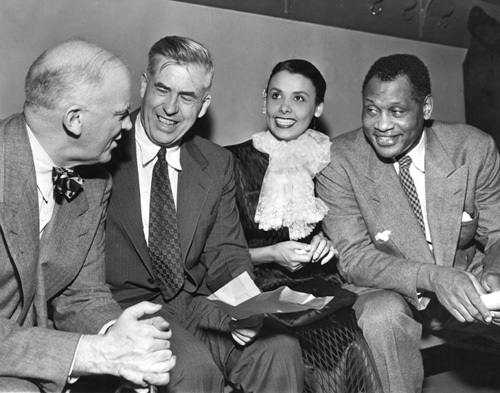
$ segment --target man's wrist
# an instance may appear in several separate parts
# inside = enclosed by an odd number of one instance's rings
[[[417,292],[429,291],[433,292],[432,277],[435,269],[435,265],[431,264],[422,263],[418,271],[417,276],[416,288]]]
[[[105,374],[116,375],[109,363],[103,355],[103,349],[105,346],[105,336],[101,335],[83,335],[79,343],[78,352],[75,356],[73,366],[72,377],[77,377],[85,375],[92,375],[90,374],[99,375]]]

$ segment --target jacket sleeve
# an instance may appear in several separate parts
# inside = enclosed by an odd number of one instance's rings
[[[208,235],[200,260],[202,264],[208,267],[207,276],[207,287],[213,292],[217,290],[231,280],[245,271],[249,272],[252,276],[253,267],[241,224],[236,204],[235,193],[234,164],[232,155],[228,155],[223,169],[223,174],[220,199],[216,208],[216,212],[215,221]]]

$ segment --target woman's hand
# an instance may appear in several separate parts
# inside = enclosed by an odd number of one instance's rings
[[[333,246],[330,240],[321,233],[314,236],[310,243],[312,256],[311,262],[321,262],[322,265],[330,261],[338,252]]]
[[[320,234],[313,237],[310,244],[293,241],[287,241],[275,244],[273,247],[274,261],[291,271],[295,271],[301,268],[304,263],[313,263],[320,262],[324,264],[331,260],[337,252],[333,246],[330,240],[321,234]]]
[[[311,262],[313,254],[311,250],[311,246],[307,244],[295,241],[284,241],[271,246],[273,256],[272,260],[291,271],[295,271],[301,268],[303,264]]]

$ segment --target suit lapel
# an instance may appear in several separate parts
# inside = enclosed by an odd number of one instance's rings
[[[366,179],[362,185],[373,209],[373,212],[380,222],[380,228],[391,231],[390,240],[403,256],[408,259],[419,260],[423,260],[429,263],[433,263],[433,258],[428,246],[424,235],[421,230],[417,220],[413,214],[408,214],[408,211],[412,212],[411,206],[400,182],[396,171],[392,163],[388,162],[382,162],[370,146],[364,172]]]
[[[183,252],[184,263],[185,262],[197,228],[211,184],[211,179],[204,173],[204,169],[208,166],[208,162],[192,140],[188,140],[181,146],[181,162],[182,170],[179,176],[177,201],[177,213],[181,245]]]
[[[437,264],[442,265],[452,266],[460,233],[462,214],[465,198],[468,169],[466,165],[456,168],[450,159],[432,128],[428,128],[425,162],[426,194],[428,220],[434,248],[434,255]]]
[[[67,283],[72,281],[74,277],[79,271],[71,261],[80,260],[77,254],[83,251],[79,246],[79,241],[80,237],[88,232],[90,223],[85,220],[84,213],[88,211],[89,207],[85,192],[89,192],[88,187],[84,187],[84,191],[69,203],[64,198],[61,203],[55,205],[52,218],[47,226],[44,230],[40,243],[40,259],[46,282],[51,284],[51,286],[46,286],[47,299],[51,297],[61,290]],[[50,277],[51,273],[57,277]]]
[[[38,269],[39,243],[39,225],[38,202],[34,164],[24,119],[21,114],[10,119],[1,136],[2,155],[1,159],[2,167],[2,173],[0,185],[0,225],[20,279],[24,300],[24,311],[26,311],[35,293],[35,282],[38,272],[32,269]]]
[[[117,210],[113,216],[120,222],[128,236],[148,270],[153,276],[153,272],[149,257],[149,253],[142,226],[142,221],[140,197],[140,190],[138,176],[135,135],[135,127],[132,130],[125,133],[119,146],[113,153],[115,157],[116,167],[110,168],[113,178],[113,187],[112,196],[109,206],[110,210]],[[135,115],[132,119],[133,125],[135,122]]]

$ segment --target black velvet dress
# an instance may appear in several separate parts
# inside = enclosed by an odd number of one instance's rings
[[[351,307],[343,307],[335,311],[313,318],[305,318],[307,322],[291,328],[301,343],[306,371],[305,392],[381,392],[380,383],[370,351],[358,326]],[[239,144],[225,147],[232,152],[235,159],[235,176],[237,204],[242,224],[249,248],[263,247],[290,240],[287,228],[266,231],[259,229],[254,219],[264,176],[268,166],[268,155],[255,149],[251,140]],[[276,263],[268,263],[255,266],[256,284],[264,291],[271,290],[283,285],[297,288],[312,286],[318,277],[324,290],[325,283],[333,289],[340,290],[340,277],[336,270],[334,260],[326,264],[310,263],[295,272],[291,272]],[[319,228],[316,228],[309,238],[299,240],[308,244]],[[335,291],[327,295],[336,294],[335,302],[343,295]]]

